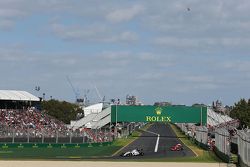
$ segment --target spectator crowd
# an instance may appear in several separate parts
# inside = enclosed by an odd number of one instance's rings
[[[7,136],[13,136],[13,132],[16,137],[20,137],[29,135],[33,137],[40,137],[44,136],[49,137],[54,137],[59,134],[67,133],[68,129],[67,130],[66,124],[50,116],[43,111],[38,111],[33,108],[29,108],[29,109],[22,110],[6,109],[0,109],[0,131],[2,135]]]

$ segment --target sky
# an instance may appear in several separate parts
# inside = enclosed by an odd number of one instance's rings
[[[93,101],[99,101],[95,88],[97,89],[101,97],[105,96],[107,100],[113,98],[118,98],[124,101],[127,94],[134,95],[145,104],[152,104],[157,101],[167,101],[176,104],[182,104],[191,105],[195,103],[211,104],[215,100],[219,99],[225,104],[231,105],[243,98],[249,98],[250,88],[250,0],[244,0],[153,0],[47,0],[0,0],[0,68],[1,72],[0,89],[5,90],[24,90],[41,97],[44,92],[47,99],[51,96],[56,99],[74,102],[75,95],[67,79],[69,78],[74,88],[82,97],[85,93]],[[35,86],[40,86],[40,91],[35,91]]]

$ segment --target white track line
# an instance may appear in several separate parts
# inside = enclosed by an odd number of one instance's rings
[[[159,151],[158,150],[159,141],[160,135],[158,133],[158,135],[155,147],[155,152]]]
[[[148,131],[144,131],[150,133],[157,135],[157,138],[154,152],[158,152],[159,141],[160,135],[154,132]]]

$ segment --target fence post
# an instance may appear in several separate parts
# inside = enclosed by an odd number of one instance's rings
[[[58,131],[56,131],[56,143],[58,143]]]
[[[97,129],[95,129],[95,138],[94,143],[96,139],[96,142],[98,142],[97,137]]]
[[[44,143],[44,134],[42,130],[42,143]]]
[[[240,138],[239,140],[240,136],[238,133],[237,137],[237,141],[238,149],[238,155],[240,155],[240,144],[239,142]]]
[[[105,127],[104,132],[104,142],[108,141],[107,140],[107,129]]]
[[[15,141],[14,137],[15,139],[15,130],[13,128],[12,135],[12,143],[16,142]]]
[[[82,137],[83,135],[82,143],[84,143],[85,139],[84,141],[85,136],[85,132],[83,130],[83,134]]]
[[[112,141],[111,136],[112,130],[110,125],[109,134],[109,142],[111,142]]]
[[[30,136],[29,135],[29,128],[28,126],[27,133],[27,143],[29,143]]]
[[[249,140],[247,139],[249,139],[246,135],[246,146],[247,152],[246,150],[247,154],[247,161],[246,159],[247,165],[250,165],[249,151],[248,147],[249,149],[248,145],[249,147]]]
[[[72,142],[72,131],[70,131],[70,145]]]

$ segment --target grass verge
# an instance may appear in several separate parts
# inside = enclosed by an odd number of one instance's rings
[[[213,153],[215,152],[205,150],[196,145],[193,141],[189,140],[187,136],[181,132],[182,131],[175,126],[177,125],[171,124],[170,125],[172,129],[175,133],[178,138],[198,156],[194,157],[189,157],[181,159],[184,162],[223,162]]]
[[[146,124],[145,126],[140,129],[139,129],[135,131],[130,135],[126,137],[118,139],[115,140],[112,145],[117,146],[121,146],[123,147],[127,145],[135,140],[139,137],[141,136],[142,132],[142,130],[146,130],[153,124]]]
[[[1,159],[61,159],[68,158],[72,159],[77,158],[90,158],[94,157],[101,156],[103,157],[108,156],[121,147],[117,146],[104,146],[102,147],[96,147],[76,148],[39,148],[33,149],[35,148],[21,148],[23,149],[17,148],[1,149],[0,158]]]
[[[115,146],[117,146],[122,147],[111,155],[113,156],[117,154],[125,147],[131,143],[139,137],[141,136],[142,132],[142,130],[145,130],[149,128],[152,124],[146,124],[145,126],[140,129],[135,131],[130,135],[124,138],[121,138],[114,141],[112,145]]]

